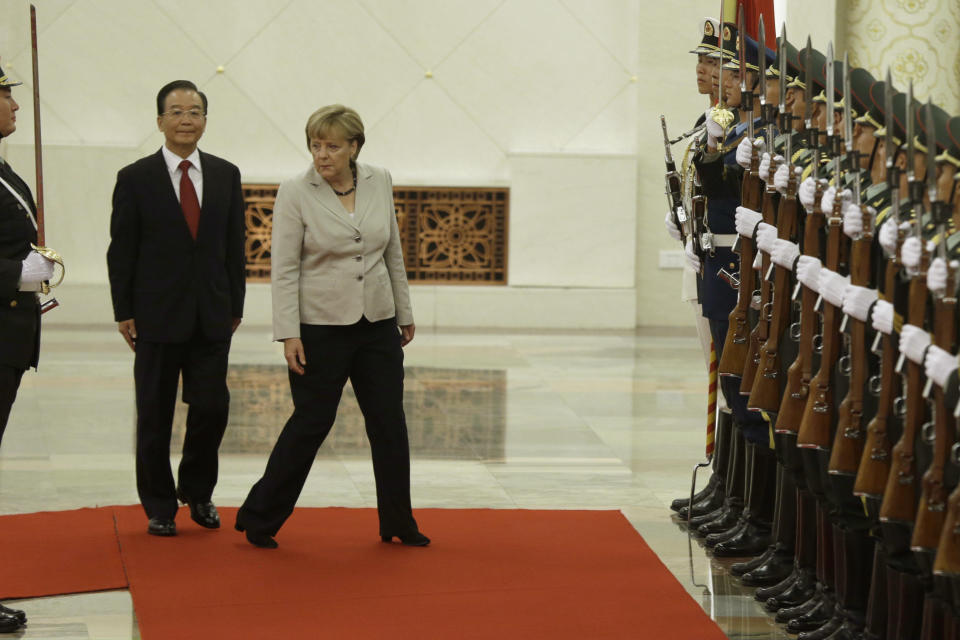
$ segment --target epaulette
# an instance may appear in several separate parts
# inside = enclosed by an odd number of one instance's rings
[[[812,161],[807,164],[801,175],[801,181],[804,180],[812,174],[813,163]],[[821,168],[822,168],[830,164],[830,158],[822,155],[820,157],[820,164]]]
[[[874,225],[877,229],[884,224],[890,213],[892,209],[892,207],[888,205],[880,210],[879,209],[875,219]]]
[[[889,199],[890,191],[885,182],[877,184],[871,184],[866,188],[861,190],[861,200],[878,211],[889,208],[890,204]]]
[[[946,244],[946,252],[949,259],[954,260],[960,259],[960,234],[954,228],[952,217],[949,224],[950,225],[950,229]]]

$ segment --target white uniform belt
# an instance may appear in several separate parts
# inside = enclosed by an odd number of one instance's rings
[[[731,247],[735,244],[738,234],[734,233],[735,234],[712,234],[712,243],[714,248],[722,248]]]

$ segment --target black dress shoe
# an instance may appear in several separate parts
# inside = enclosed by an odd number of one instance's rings
[[[382,534],[381,537],[382,541],[389,544],[395,536],[400,539],[403,545],[410,546],[416,546],[420,547],[430,545],[431,540],[420,532],[414,532],[413,534],[401,535],[390,535]]]
[[[148,533],[151,535],[166,537],[176,536],[177,533],[174,519],[162,518],[150,518],[148,526]]]
[[[730,573],[735,576],[740,576],[755,569],[769,561],[776,551],[777,545],[772,544],[761,554],[747,561],[735,563],[730,566]]]
[[[1,604],[0,605],[0,614],[4,614],[15,617],[21,624],[25,624],[27,621],[27,617],[24,611],[7,607]]]
[[[220,519],[216,508],[212,501],[201,502],[192,500],[184,494],[179,488],[177,491],[177,497],[180,502],[188,505],[192,520],[204,528],[215,529],[220,528]]]
[[[21,622],[17,617],[13,615],[0,612],[0,633],[13,633],[25,625]]]
[[[711,476],[706,486],[694,495],[692,503],[695,504],[701,501],[707,497],[712,493],[719,482],[719,475],[714,472]],[[670,506],[671,510],[678,512],[682,509],[689,506],[691,502],[689,497],[678,498],[673,500]]]
[[[245,526],[236,521],[234,527],[237,531],[244,532],[246,538],[249,543],[259,548],[272,549],[278,548],[278,544],[274,538],[267,534],[253,532],[246,530]]]
[[[821,596],[818,591],[810,599],[805,602],[793,607],[780,608],[775,615],[775,622],[785,624],[794,619],[806,614],[816,607],[820,606]]]
[[[761,587],[777,584],[792,573],[794,566],[794,559],[793,552],[786,549],[777,551],[758,567],[741,575],[741,583],[746,586]]]

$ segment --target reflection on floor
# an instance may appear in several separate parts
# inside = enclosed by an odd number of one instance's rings
[[[731,562],[715,562],[671,520],[668,503],[689,489],[690,471],[703,454],[706,377],[698,340],[676,333],[582,333],[420,332],[406,351],[406,407],[411,436],[414,507],[620,509],[683,585],[732,638],[773,640],[787,637],[728,571]],[[132,356],[113,327],[45,330],[40,372],[26,375],[0,452],[0,514],[137,502],[134,481]],[[272,443],[292,409],[279,346],[270,342],[269,328],[242,326],[231,351],[231,425],[222,448],[220,479],[214,498],[221,505],[238,505],[261,473]],[[348,386],[333,433],[320,452],[299,504],[307,506],[375,506],[375,490],[361,416]],[[20,601],[31,620],[23,638],[122,639],[139,637],[128,592],[111,592]],[[181,406],[173,451],[183,441]],[[219,535],[239,535],[226,527]]]

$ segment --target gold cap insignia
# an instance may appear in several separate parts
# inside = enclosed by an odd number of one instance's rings
[[[714,27],[712,21],[708,20],[704,23],[703,31],[704,35],[711,36],[715,34]]]
[[[729,26],[724,26],[723,31],[723,40],[727,41],[731,40],[732,35]]]

